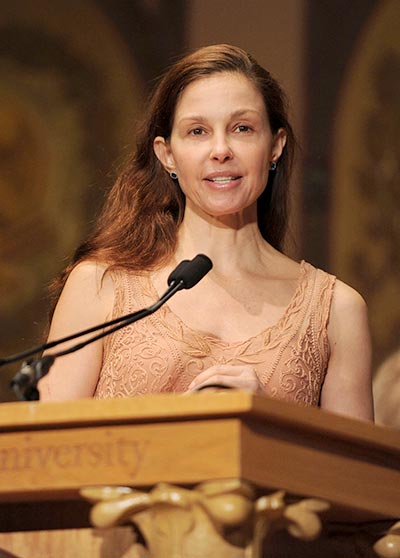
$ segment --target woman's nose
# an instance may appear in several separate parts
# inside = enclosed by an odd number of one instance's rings
[[[228,141],[228,138],[224,135],[218,135],[213,138],[213,142],[211,147],[210,158],[222,162],[232,159],[233,153]]]

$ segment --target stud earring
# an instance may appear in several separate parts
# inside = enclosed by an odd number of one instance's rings
[[[170,176],[173,180],[177,180],[178,176],[174,171],[172,171],[170,172]]]
[[[270,169],[271,171],[275,171],[277,167],[277,165],[276,161],[271,161],[270,164]]]

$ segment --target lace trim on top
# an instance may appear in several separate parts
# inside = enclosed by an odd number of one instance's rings
[[[298,285],[283,315],[276,324],[243,341],[228,343],[213,335],[200,332],[189,327],[166,304],[154,314],[117,332],[105,339],[103,362],[95,397],[122,397],[161,392],[184,392],[194,377],[214,364],[246,364],[254,367],[268,395],[281,399],[293,401],[306,405],[317,405],[329,358],[329,348],[327,328],[335,278],[302,260]],[[123,271],[112,271],[115,289],[114,317],[138,310],[154,302],[158,296],[148,274],[139,275]]]

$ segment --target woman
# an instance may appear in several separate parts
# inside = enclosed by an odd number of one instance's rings
[[[369,336],[365,303],[354,290],[306,262],[297,263],[281,253],[287,222],[287,196],[294,144],[293,132],[287,119],[282,91],[272,77],[241,49],[226,44],[199,49],[170,68],[158,85],[150,101],[147,115],[139,132],[135,154],[110,193],[97,226],[89,240],[78,249],[54,314],[49,338],[57,338],[151,304],[166,288],[168,275],[178,262],[203,252],[213,260],[213,270],[193,289],[179,293],[154,315],[68,356],[58,359],[49,375],[40,383],[41,399],[130,396],[163,391],[187,392],[214,382],[306,405],[314,405],[363,419],[372,419]]]

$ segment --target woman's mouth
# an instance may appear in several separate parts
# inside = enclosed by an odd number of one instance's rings
[[[234,175],[228,175],[224,176],[207,177],[205,180],[211,185],[209,186],[219,189],[226,189],[231,186],[235,186],[239,183],[237,182],[243,177]]]
[[[239,178],[241,178],[237,176],[219,176],[221,177],[210,178],[206,179],[208,180],[215,183],[220,184],[226,184]]]

